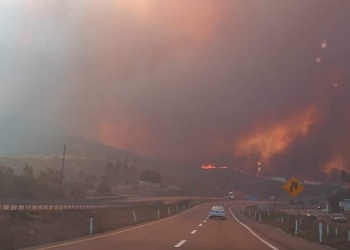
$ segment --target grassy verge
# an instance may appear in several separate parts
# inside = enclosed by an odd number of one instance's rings
[[[93,234],[103,233],[109,231],[129,226],[135,225],[133,211],[135,211],[137,224],[152,221],[158,219],[158,209],[160,218],[164,218],[169,216],[168,211],[173,215],[189,208],[190,200],[185,200],[172,204],[166,204],[121,208],[98,209],[90,210],[55,210],[11,211],[0,211],[0,249],[16,249],[45,244],[87,236],[90,234],[89,229],[90,218],[93,218]]]
[[[260,214],[261,216],[261,223],[263,223],[282,230],[287,233],[295,235],[295,222],[298,217],[298,237],[311,241],[319,243],[319,223],[322,222],[323,225],[322,230],[323,237],[322,238],[322,244],[326,245],[333,248],[341,250],[350,249],[350,242],[348,242],[348,234],[349,228],[343,227],[336,224],[330,223],[328,224],[324,221],[318,221],[308,218],[303,215],[298,216],[278,211],[270,210],[269,212],[263,211],[258,210],[258,206],[249,206],[244,209],[243,214],[251,218],[251,219],[259,221]],[[329,229],[327,235],[327,224]],[[338,233],[336,237],[336,229]]]

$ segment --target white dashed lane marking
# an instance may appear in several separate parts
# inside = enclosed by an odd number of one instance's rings
[[[174,247],[178,248],[182,246],[186,241],[187,240],[181,240],[179,243],[174,246]]]
[[[197,231],[198,230],[193,230],[191,233],[192,235],[196,233]]]
[[[199,224],[199,228],[200,227],[204,224]]]

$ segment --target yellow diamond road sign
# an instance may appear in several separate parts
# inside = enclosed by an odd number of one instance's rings
[[[290,196],[294,198],[300,194],[304,189],[304,186],[294,177],[290,179],[290,180],[286,182],[284,186],[283,186],[285,190]]]

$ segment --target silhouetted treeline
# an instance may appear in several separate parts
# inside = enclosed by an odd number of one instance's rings
[[[4,166],[0,166],[0,198],[14,198],[37,199],[53,199],[76,198],[85,196],[85,189],[84,184],[72,182],[65,182],[62,184],[60,171],[56,171],[49,168],[45,171],[41,171],[36,177],[32,168],[28,166],[24,166],[22,174],[15,174],[12,168]]]
[[[348,187],[337,192],[337,193],[330,197],[328,197],[329,204],[331,208],[331,212],[339,212],[343,210],[341,209],[343,208],[339,207],[339,202],[343,202],[345,198],[346,199],[349,199],[350,197],[350,174],[343,170],[341,170],[340,175],[340,181]]]
[[[162,182],[162,178],[159,172],[151,170],[147,170],[143,172],[142,172],[140,176],[140,180],[155,183],[160,183]]]
[[[107,165],[105,174],[102,179],[105,183],[110,185],[117,184],[126,184],[133,185],[137,183],[137,174],[136,161],[133,163],[129,165],[127,160],[123,163],[120,162],[118,158],[117,159],[115,164],[109,161]]]

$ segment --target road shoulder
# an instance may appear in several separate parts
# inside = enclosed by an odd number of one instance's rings
[[[325,246],[312,242],[297,237],[290,234],[285,233],[281,230],[277,230],[277,229],[271,226],[260,223],[259,222],[249,218],[246,216],[241,214],[240,211],[241,208],[237,207],[233,207],[231,210],[240,222],[241,222],[247,226],[261,237],[267,241],[270,242],[280,250],[298,250],[302,249],[305,250],[309,250],[332,249],[329,247]]]

